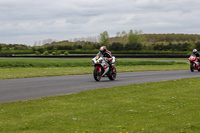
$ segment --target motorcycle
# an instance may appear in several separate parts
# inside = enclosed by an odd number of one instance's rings
[[[198,58],[194,55],[192,54],[189,58],[190,64],[190,68],[191,72],[194,72],[194,70],[198,70],[200,73],[200,65],[198,61]]]
[[[101,56],[97,56],[92,59],[93,66],[94,64],[94,69],[93,74],[94,78],[96,81],[100,81],[102,79],[100,78],[106,76],[111,80],[115,80],[117,74],[116,69],[114,64],[115,60],[116,60],[114,56],[113,57],[111,64],[112,64],[111,66],[107,63],[105,59],[106,59],[105,57]]]

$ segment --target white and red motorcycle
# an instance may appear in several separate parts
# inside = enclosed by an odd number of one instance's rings
[[[190,64],[190,68],[191,72],[194,72],[194,70],[198,70],[200,73],[200,65],[198,61],[198,58],[194,55],[192,54],[189,58]]]
[[[94,70],[93,74],[94,78],[96,81],[100,81],[101,79],[101,77],[106,76],[111,80],[115,80],[117,74],[116,69],[114,64],[115,60],[116,60],[114,56],[112,57],[111,66],[107,63],[105,59],[106,59],[105,57],[101,56],[97,56],[93,58],[92,61],[92,62],[94,66]]]

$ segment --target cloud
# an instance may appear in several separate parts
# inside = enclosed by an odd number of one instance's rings
[[[128,32],[131,29],[143,30],[144,33],[180,33],[199,34],[200,32],[199,22],[200,2],[195,0],[107,0],[72,0],[59,0],[55,1],[43,0],[38,0],[34,1],[30,0],[0,0],[0,42],[5,43],[21,43],[29,45],[33,45],[35,41],[47,39],[49,38],[57,40],[65,40],[77,37],[85,37],[98,35],[104,31],[108,31],[110,36],[114,36],[117,32],[126,31]]]

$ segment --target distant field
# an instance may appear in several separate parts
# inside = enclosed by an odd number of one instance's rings
[[[123,86],[86,91],[68,95],[48,97],[32,100],[0,104],[0,132],[3,133],[47,133],[52,132],[61,133],[59,132],[68,133],[198,133],[200,129],[200,119],[199,121],[200,113],[199,114],[200,106],[200,98],[199,96],[200,92],[199,85],[200,87],[200,82],[195,82],[200,80],[200,78],[189,78],[187,79],[166,81],[162,82],[149,83]]]

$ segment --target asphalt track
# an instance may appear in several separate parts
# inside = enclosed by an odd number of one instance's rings
[[[43,77],[32,78],[16,79],[8,79],[0,80],[0,103],[25,100],[39,98],[47,96],[60,95],[73,93],[88,90],[108,87],[125,85],[132,84],[144,83],[149,82],[162,81],[192,77],[200,77],[200,73],[196,71],[192,73],[188,70],[181,70],[179,71],[154,71],[138,72],[134,72],[118,73],[117,77],[115,81],[111,81],[106,77],[102,77],[102,79],[100,82],[96,82],[94,79],[92,74],[88,75],[77,75],[65,76]]]

